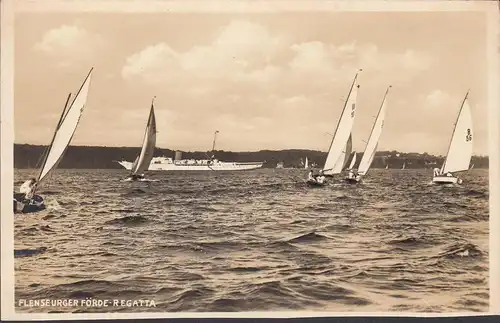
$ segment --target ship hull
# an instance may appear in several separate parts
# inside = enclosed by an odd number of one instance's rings
[[[250,170],[262,168],[264,162],[248,163],[232,163],[216,163],[212,165],[197,165],[165,163],[153,163],[149,165],[148,171],[235,171]],[[118,163],[127,170],[131,170],[132,166],[131,162],[122,161]]]
[[[462,184],[462,180],[456,177],[446,176],[437,176],[433,177],[433,183],[440,184]]]

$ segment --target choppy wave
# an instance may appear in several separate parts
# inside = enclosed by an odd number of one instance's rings
[[[70,308],[48,307],[18,307],[17,311],[27,312],[218,311],[289,310],[373,311],[445,312],[454,311],[488,311],[488,201],[487,170],[473,170],[466,175],[464,185],[446,187],[429,185],[430,170],[373,170],[362,185],[356,186],[339,183],[324,188],[310,189],[304,184],[302,171],[264,170],[245,172],[156,173],[150,176],[160,181],[147,183],[122,182],[123,173],[118,171],[62,170],[55,173],[51,185],[41,192],[54,200],[53,206],[37,214],[15,216],[15,249],[16,299],[105,299],[154,300],[157,307]],[[30,172],[16,171],[17,183],[21,184]]]

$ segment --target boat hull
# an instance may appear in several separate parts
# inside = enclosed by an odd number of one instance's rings
[[[306,183],[308,186],[313,187],[321,187],[325,186],[326,182],[320,183],[316,181],[311,180],[307,180]]]
[[[147,171],[231,171],[252,170],[262,168],[264,162],[246,163],[240,163],[223,162],[219,163],[215,163],[212,165],[198,165],[174,163],[151,163]],[[132,162],[122,161],[118,163],[127,170],[131,170],[132,166]]]
[[[33,213],[41,211],[46,209],[45,203],[43,199],[40,195],[34,195],[32,199],[28,201],[26,200],[23,193],[14,193],[13,204],[13,213]]]
[[[433,183],[440,184],[462,184],[463,181],[460,179],[456,177],[452,176],[436,176],[434,177],[433,178]]]
[[[351,184],[355,184],[359,183],[361,179],[359,178],[353,178],[345,177],[344,180],[346,183]]]

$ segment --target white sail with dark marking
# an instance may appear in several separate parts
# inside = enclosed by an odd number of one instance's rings
[[[68,147],[79,123],[82,114],[86,105],[93,67],[89,72],[82,85],[70,105],[66,104],[56,128],[52,141],[45,156],[37,181],[40,183],[47,177],[49,173],[57,167]],[[68,97],[68,103],[70,97]]]
[[[144,136],[143,143],[141,151],[139,155],[136,159],[131,170],[131,175],[141,175],[148,169],[154,154],[155,147],[156,143],[156,123],[154,109],[154,97],[153,99],[147,125]]]
[[[381,136],[384,124],[386,113],[386,109],[387,95],[390,87],[387,89],[377,115],[375,122],[373,126],[362,158],[360,164],[358,168],[358,173],[365,176],[370,168],[377,150],[379,140]]]
[[[346,145],[350,137],[354,121],[359,84],[357,82],[358,74],[357,72],[352,84],[335,132],[329,148],[327,157],[323,169],[325,175],[337,174],[339,167],[339,162],[343,160],[342,155],[345,154],[349,156],[346,152]]]
[[[469,93],[467,93],[463,101],[455,126],[450,143],[447,155],[441,170],[441,174],[451,173],[469,170],[470,162],[473,150],[473,124],[471,110],[467,98]]]

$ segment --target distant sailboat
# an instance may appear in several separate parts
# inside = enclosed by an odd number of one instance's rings
[[[148,121],[146,128],[141,151],[139,155],[134,162],[132,166],[130,175],[125,181],[146,181],[144,173],[148,168],[150,164],[153,157],[156,143],[156,133],[157,133],[155,116],[154,109],[154,97],[152,101]]]
[[[460,184],[464,181],[453,174],[455,173],[470,170],[469,165],[471,160],[473,148],[473,143],[472,116],[470,107],[468,103],[468,96],[469,92],[467,92],[461,106],[450,142],[447,155],[441,169],[434,168],[433,182],[440,184]]]
[[[404,162],[402,168],[403,171],[406,167],[406,162]]]
[[[348,159],[350,156],[352,148],[352,137],[351,133],[354,121],[355,115],[357,96],[359,85],[357,82],[359,72],[357,73],[354,78],[340,118],[339,120],[329,148],[326,160],[322,170],[322,176],[315,177],[314,179],[310,173],[307,183],[311,185],[324,185],[325,176],[331,177],[332,175],[341,173],[347,163]]]
[[[308,158],[306,155],[304,167],[306,169],[310,168],[309,167]]]
[[[352,172],[346,177],[346,181],[353,183],[358,183],[361,179],[361,177],[367,174],[372,164],[378,145],[379,140],[381,136],[384,124],[386,114],[387,104],[387,95],[389,91],[390,85],[387,89],[378,112],[376,119],[371,131],[370,136],[366,145],[364,153],[359,165],[357,175]]]
[[[385,168],[386,169],[390,168],[388,166],[388,163]]]
[[[18,211],[25,213],[31,213],[40,211],[46,208],[44,200],[41,196],[36,194],[36,191],[43,182],[48,179],[48,175],[57,168],[65,153],[72,139],[80,120],[81,116],[86,105],[93,67],[89,72],[73,100],[69,105],[71,94],[69,94],[54,133],[52,140],[44,157],[41,169],[37,179],[33,179],[25,182],[22,187],[34,187],[31,191],[22,192],[18,193],[14,193],[14,214]]]

